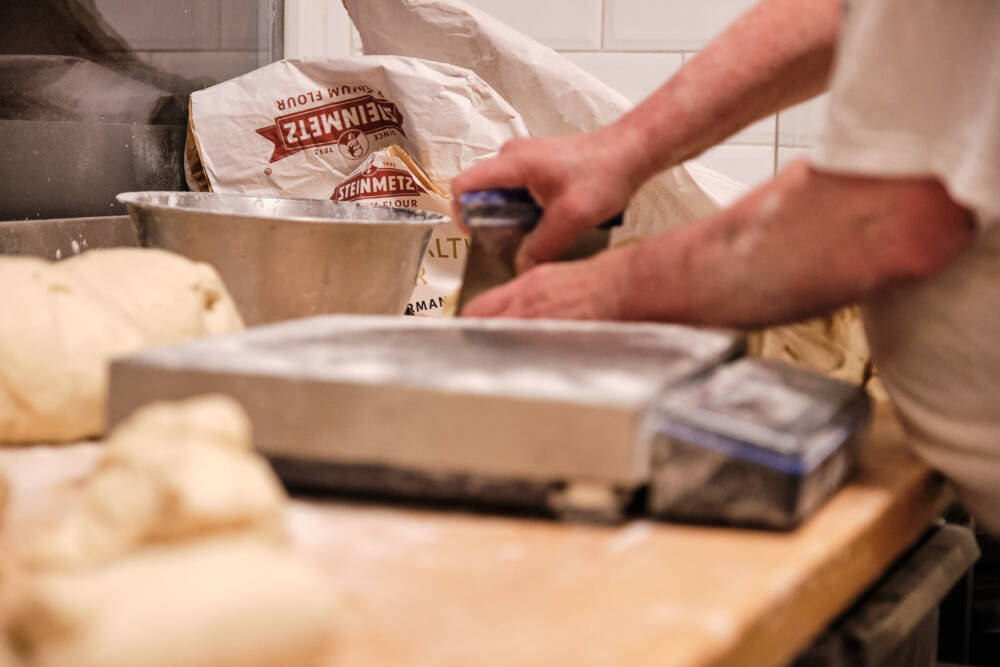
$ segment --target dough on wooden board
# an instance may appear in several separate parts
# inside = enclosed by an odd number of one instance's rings
[[[86,480],[74,492],[67,507],[59,508],[54,517],[41,517],[23,540],[21,559],[32,568],[80,569],[97,565],[146,543],[170,541],[222,531],[245,531],[278,542],[281,537],[281,513],[287,497],[277,477],[263,457],[251,450],[250,424],[242,408],[230,397],[218,395],[201,397],[175,403],[154,403],[138,409],[109,435],[104,456]]]
[[[331,624],[335,619],[332,597],[324,575],[313,564],[294,555],[290,549],[254,540],[228,537],[205,539],[146,548],[98,567],[80,572],[53,571],[36,574],[11,613],[5,630],[24,662],[32,667],[280,667],[314,665],[331,637]]]
[[[82,482],[68,489],[70,502],[54,506],[53,518],[14,540],[13,556],[0,554],[0,658],[29,667],[274,667],[313,665],[326,651],[336,607],[325,575],[286,544],[280,518],[287,497],[266,461],[252,450],[249,421],[239,404],[226,396],[205,396],[174,403],[154,403],[137,410],[110,434],[102,460]]]
[[[96,436],[103,431],[109,360],[149,347],[243,329],[242,319],[214,268],[161,250],[125,248],[93,251],[56,263],[25,257],[0,258],[0,302],[5,310],[0,320],[0,442],[64,441]]]

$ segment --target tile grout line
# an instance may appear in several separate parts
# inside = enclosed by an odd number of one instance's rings
[[[601,52],[604,52],[605,40],[606,13],[607,9],[607,0],[602,0],[601,5],[600,39],[600,48]]]

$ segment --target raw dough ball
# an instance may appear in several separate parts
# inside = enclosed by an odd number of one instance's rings
[[[330,638],[334,611],[329,585],[323,573],[288,549],[248,539],[212,539],[148,548],[85,572],[49,572],[35,575],[13,610],[5,632],[32,667],[274,667],[315,665]]]
[[[91,252],[57,263],[26,257],[0,258],[0,301],[5,309],[0,321],[0,442],[62,441],[97,436],[103,431],[109,360],[149,347],[243,329],[242,319],[214,268],[164,251],[148,249],[112,249]]]
[[[334,620],[334,601],[327,576],[282,541],[281,517],[287,497],[265,460],[251,449],[250,425],[240,405],[226,396],[206,396],[175,403],[158,403],[140,408],[110,434],[101,462],[80,484],[63,489],[74,494],[70,503],[57,505],[52,522],[43,522],[35,533],[18,538],[7,552],[0,548],[0,664],[39,667],[272,667],[315,665],[325,655]]]
[[[226,396],[206,396],[175,403],[154,403],[137,410],[110,434],[103,459],[82,485],[72,506],[47,521],[39,521],[35,534],[24,540],[22,559],[33,568],[80,568],[102,563],[144,543],[172,540],[219,531],[250,531],[275,541],[282,539],[281,512],[287,497],[273,470],[261,456],[252,451],[248,418],[238,403]]]

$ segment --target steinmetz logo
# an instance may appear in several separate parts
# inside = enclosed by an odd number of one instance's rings
[[[403,170],[392,168],[379,168],[372,165],[367,169],[346,180],[336,188],[331,199],[342,201],[352,201],[360,199],[371,199],[404,195],[417,196],[426,193],[416,182],[410,174]]]
[[[274,162],[288,156],[309,148],[340,144],[345,157],[360,159],[367,152],[360,149],[359,138],[366,134],[389,128],[395,129],[405,136],[402,127],[403,118],[395,104],[368,94],[277,117],[271,125],[255,131],[274,144],[274,150],[269,162]]]

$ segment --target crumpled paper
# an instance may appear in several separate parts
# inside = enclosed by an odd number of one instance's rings
[[[828,315],[767,329],[749,336],[748,351],[752,354],[763,357],[777,359],[822,373],[835,378],[860,384],[868,381],[872,375],[871,356],[860,315],[857,306],[850,306],[838,310]]]
[[[280,61],[191,95],[191,124],[200,159],[212,191],[328,199],[333,191],[371,152],[397,144],[414,156],[432,179],[444,184],[480,159],[495,154],[505,141],[528,133],[517,111],[470,70],[443,63],[388,56]],[[205,189],[197,183],[188,183],[194,189]]]

